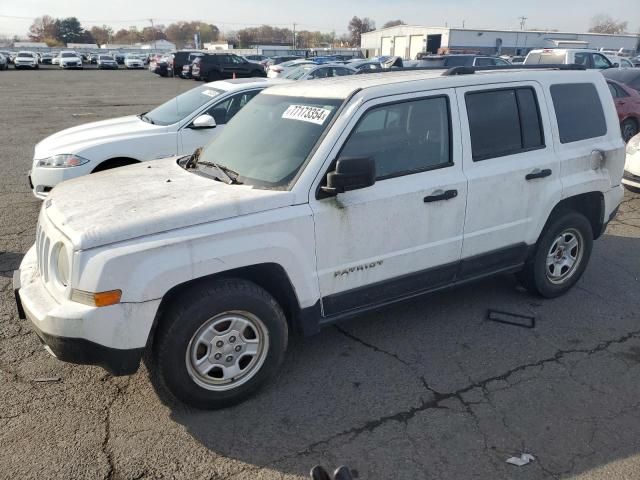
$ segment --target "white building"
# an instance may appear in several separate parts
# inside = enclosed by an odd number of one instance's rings
[[[373,31],[362,34],[361,47],[366,57],[381,55],[395,55],[414,60],[419,52],[440,53],[471,53],[523,55],[535,48],[561,46],[616,50],[636,51],[640,40],[640,36],[624,34],[572,33],[566,32],[475,29],[432,27],[401,25]]]

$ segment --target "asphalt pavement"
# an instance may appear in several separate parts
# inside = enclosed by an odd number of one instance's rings
[[[193,81],[160,78],[145,71],[10,71],[0,72],[0,458],[0,479],[297,479],[306,477],[312,465],[349,465],[358,479],[631,479],[640,477],[640,196],[627,194],[618,216],[601,239],[596,242],[589,267],[580,283],[566,296],[549,301],[525,293],[509,275],[388,308],[327,329],[313,338],[293,338],[282,372],[262,392],[239,406],[215,412],[196,411],[158,400],[144,367],[134,376],[115,379],[99,368],[64,364],[46,353],[26,321],[17,319],[10,276],[33,241],[40,202],[31,195],[26,181],[35,143],[58,130],[90,121],[143,112],[197,84]],[[487,321],[488,308],[536,316],[536,328],[530,329]],[[530,452],[536,459],[521,468],[506,463],[506,458]]]

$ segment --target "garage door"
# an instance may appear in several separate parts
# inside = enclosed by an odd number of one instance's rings
[[[394,55],[399,56],[405,59],[408,53],[408,38],[405,36],[399,36],[394,38]]]
[[[410,59],[415,59],[418,53],[422,52],[424,45],[424,35],[414,35],[410,37]]]
[[[391,55],[391,47],[392,49],[391,37],[382,37],[382,42],[381,55],[383,56],[387,56]]]

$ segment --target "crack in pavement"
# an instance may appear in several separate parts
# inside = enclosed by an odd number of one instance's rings
[[[486,390],[487,385],[493,382],[502,381],[509,383],[507,379],[516,373],[535,367],[542,367],[549,363],[557,363],[565,357],[572,354],[581,353],[589,356],[607,349],[613,344],[622,344],[633,338],[640,338],[640,328],[613,339],[604,341],[591,348],[559,350],[552,356],[530,363],[517,366],[499,374],[472,383],[452,392],[439,392],[428,385],[424,377],[419,377],[424,387],[433,394],[433,399],[427,401],[421,400],[419,405],[393,414],[383,416],[365,423],[336,433],[328,437],[311,443],[299,451],[281,457],[265,464],[260,469],[276,464],[285,460],[309,454],[316,448],[344,436],[357,436],[363,433],[372,431],[389,422],[394,421],[406,424],[419,413],[432,409],[439,409],[450,410],[445,406],[441,405],[445,400],[454,399],[459,401],[466,407],[467,402],[462,399],[462,395],[476,389]],[[335,325],[336,329],[348,338],[373,350],[391,357],[411,368],[410,364],[396,354],[389,352],[363,340],[341,328]],[[558,476],[556,472],[546,469],[541,466],[544,472],[554,478]],[[235,472],[234,476],[243,472]]]
[[[111,480],[115,478],[115,465],[112,453],[109,451],[108,446],[111,436],[111,410],[116,400],[124,394],[131,381],[131,377],[127,377],[127,381],[124,386],[121,387],[116,381],[112,383],[116,387],[117,391],[114,396],[105,408],[105,416],[104,420],[105,428],[105,435],[102,444],[102,451],[107,460],[108,469],[104,477],[105,480]]]

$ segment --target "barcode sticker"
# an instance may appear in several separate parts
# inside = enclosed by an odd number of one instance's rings
[[[308,122],[320,125],[324,123],[330,114],[331,110],[319,107],[299,105],[290,105],[281,117],[284,119],[288,119]]]

